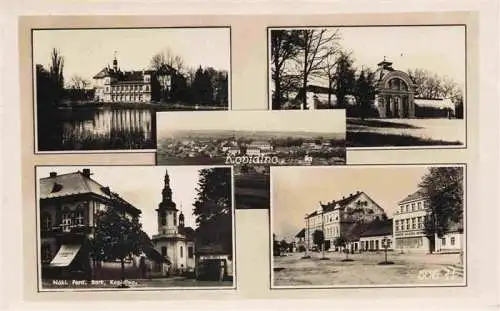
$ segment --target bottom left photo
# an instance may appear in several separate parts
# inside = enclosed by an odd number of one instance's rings
[[[235,288],[233,181],[232,167],[228,166],[36,166],[37,190],[38,291],[111,290],[175,288],[186,289],[228,289]]]

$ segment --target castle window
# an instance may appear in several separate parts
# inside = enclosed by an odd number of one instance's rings
[[[183,258],[183,248],[184,247],[180,246],[180,258]]]
[[[167,250],[166,246],[162,246],[161,249],[161,253],[163,257],[167,256]]]

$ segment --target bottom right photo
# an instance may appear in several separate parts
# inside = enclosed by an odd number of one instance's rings
[[[366,287],[466,286],[466,164],[447,164],[431,165],[407,164],[403,165],[358,165],[310,167],[271,167],[271,209],[270,213],[271,239],[271,289],[298,288]]]

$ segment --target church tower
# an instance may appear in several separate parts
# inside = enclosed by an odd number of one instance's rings
[[[158,216],[158,233],[161,235],[176,236],[178,233],[177,214],[178,210],[177,210],[176,205],[172,200],[172,191],[170,187],[170,179],[167,170],[166,172],[164,182],[164,187],[162,191],[162,200],[159,204],[159,208],[156,209]]]

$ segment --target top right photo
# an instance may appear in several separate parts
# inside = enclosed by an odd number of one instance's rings
[[[303,110],[326,109],[345,109],[347,118],[347,148],[385,148],[404,149],[417,148],[466,148],[466,88],[467,74],[466,25],[434,25],[392,26],[290,27],[268,27],[269,109],[276,110],[296,109]]]

